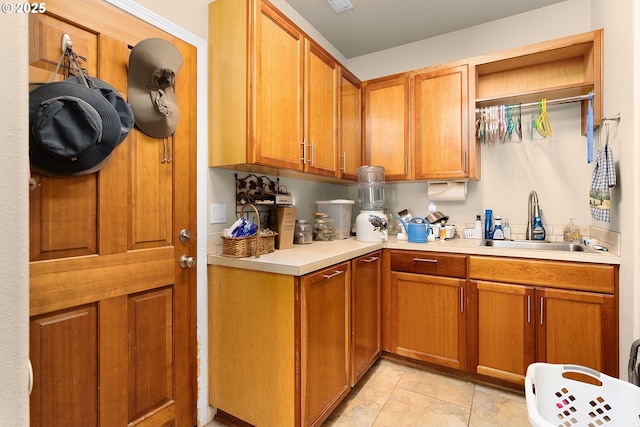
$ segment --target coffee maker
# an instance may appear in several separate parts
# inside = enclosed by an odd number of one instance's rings
[[[388,236],[388,219],[384,211],[386,204],[384,193],[385,182],[384,177],[385,170],[383,166],[363,166],[358,168],[356,172],[357,176],[358,200],[360,212],[355,221],[356,231],[356,240],[366,242],[375,242],[386,241]]]

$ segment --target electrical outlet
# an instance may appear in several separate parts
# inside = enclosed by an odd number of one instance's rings
[[[226,204],[218,203],[210,203],[210,224],[226,224]]]

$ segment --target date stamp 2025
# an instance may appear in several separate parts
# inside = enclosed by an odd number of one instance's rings
[[[29,3],[13,3],[5,2],[0,7],[2,13],[9,14],[13,13],[18,14],[41,14],[46,12],[46,5],[44,2],[36,3],[37,2]]]

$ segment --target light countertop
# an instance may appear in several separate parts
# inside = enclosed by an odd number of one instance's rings
[[[430,251],[448,253],[458,253],[470,255],[482,255],[511,257],[533,259],[554,260],[611,264],[620,264],[620,257],[610,252],[590,251],[571,252],[544,250],[512,249],[489,247],[481,246],[482,239],[467,239],[459,237],[453,239],[423,243],[411,243],[404,241],[399,241],[393,236],[387,242],[371,243],[358,241],[354,238],[324,242],[315,242],[305,245],[295,245],[290,249],[277,250],[259,257],[234,258],[213,254],[208,255],[208,264],[298,276],[307,274],[343,261],[358,257],[382,248]]]

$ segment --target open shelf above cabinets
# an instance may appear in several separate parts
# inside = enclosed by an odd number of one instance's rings
[[[535,102],[543,98],[549,100],[587,95],[593,91],[594,127],[599,126],[602,117],[603,79],[603,29],[589,32],[482,56],[474,59],[471,64],[475,71],[475,107],[479,108],[498,105],[508,105]],[[586,134],[587,100],[582,100],[582,134]]]

